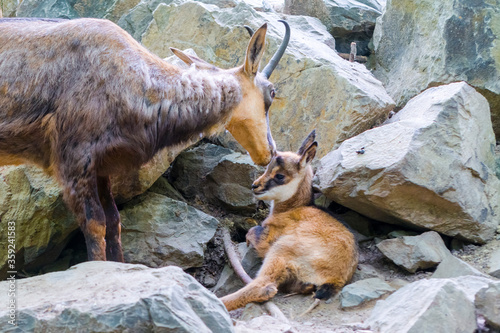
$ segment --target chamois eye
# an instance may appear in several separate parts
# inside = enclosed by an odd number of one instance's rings
[[[276,174],[274,178],[278,181],[280,181],[280,182],[284,180],[285,176],[282,174]]]
[[[270,91],[270,95],[272,99],[273,98],[274,100],[275,94],[275,89],[273,89]]]

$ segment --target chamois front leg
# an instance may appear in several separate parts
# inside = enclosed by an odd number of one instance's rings
[[[278,290],[278,286],[286,280],[288,273],[286,260],[274,257],[275,258],[266,258],[256,278],[250,283],[241,289],[234,293],[223,297],[221,299],[229,312],[244,306],[249,303],[254,302],[264,302],[275,296]]]
[[[107,260],[122,262],[124,261],[121,240],[121,222],[119,213],[111,191],[111,185],[109,176],[105,177],[97,177],[97,185],[100,202],[104,211],[106,222],[106,233],[105,237],[106,243],[106,256]]]
[[[87,175],[87,177],[74,180],[70,180],[65,182],[64,198],[70,208],[74,213],[81,229],[84,234],[86,242],[88,257],[89,260],[106,260],[106,243],[105,239],[106,233],[106,216],[99,199],[96,175]]]

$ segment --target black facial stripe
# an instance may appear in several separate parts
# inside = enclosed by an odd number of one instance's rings
[[[285,183],[285,179],[281,180],[278,180],[274,178],[270,178],[265,184],[263,191],[268,191],[273,188],[277,186],[284,185]]]
[[[266,93],[264,96],[264,103],[266,115],[268,114],[270,107],[272,104],[273,100],[269,98],[269,97]]]
[[[269,121],[269,117],[266,111],[267,132],[267,137],[268,143],[271,148],[273,155],[276,150],[276,145],[271,132]]]

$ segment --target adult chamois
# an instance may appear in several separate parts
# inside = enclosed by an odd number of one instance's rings
[[[279,286],[287,286],[290,292],[309,293],[315,290],[315,299],[328,299],[349,281],[356,269],[358,260],[357,246],[353,235],[347,228],[325,211],[314,206],[312,185],[313,171],[310,164],[316,153],[315,131],[313,131],[306,139],[297,153],[289,152],[276,152],[264,174],[253,183],[252,188],[256,197],[262,200],[272,200],[270,215],[263,221],[262,226],[255,226],[248,231],[246,239],[256,250],[258,255],[265,259],[255,279],[237,292],[220,298],[229,311],[242,307],[251,302],[261,302],[269,300],[276,294]]]
[[[226,128],[249,153],[255,164],[266,165],[271,158],[275,145],[269,129],[268,111],[275,95],[273,85],[268,79],[285,50],[291,31],[285,21],[286,34],[280,47],[268,65],[259,73],[258,68],[264,52],[267,24],[262,25],[250,40],[243,65],[228,70],[220,69],[198,58],[172,48],[174,53],[191,67],[185,70],[169,64],[150,52],[119,27],[110,21],[97,19],[60,20],[56,19],[0,19],[0,165],[35,163],[57,178],[63,189],[63,198],[76,217],[85,237],[89,260],[106,260],[123,261],[120,234],[120,218],[110,188],[110,175],[141,166],[148,161],[162,148],[173,146],[192,139],[211,135]]]

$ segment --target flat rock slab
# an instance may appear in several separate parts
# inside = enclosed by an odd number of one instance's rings
[[[193,278],[176,266],[153,269],[140,265],[96,261],[83,263],[62,272],[51,273],[26,279],[17,280],[17,328],[8,324],[8,311],[0,310],[0,332],[120,332],[124,331],[133,332],[233,332],[232,323],[228,313],[220,301]],[[8,282],[0,282],[0,304],[8,304]]]
[[[384,240],[377,244],[377,248],[388,258],[396,264],[413,273],[420,269],[426,269],[434,267],[444,260],[448,256],[452,256],[438,233],[431,231],[417,236],[405,236],[398,238]]]
[[[377,299],[384,295],[392,292],[397,290],[391,286],[383,280],[379,278],[369,278],[371,279],[360,280],[345,286],[341,291],[340,296],[341,308],[349,308],[358,306],[364,303],[372,300]]]
[[[495,173],[495,161],[494,156],[495,138],[491,125],[488,101],[464,81],[432,88],[414,98],[400,111],[384,124],[343,142],[339,148],[321,159],[316,175],[319,188],[326,197],[366,216],[383,222],[433,230],[451,236],[478,243],[484,243],[494,237],[500,214],[500,182]]]
[[[436,270],[431,277],[434,278],[451,278],[461,276],[471,275],[484,277],[488,279],[488,276],[462,260],[452,255],[447,255],[438,266]]]
[[[473,333],[477,329],[474,301],[476,293],[483,288],[488,286],[490,280],[472,276],[449,279],[439,279],[421,280],[405,286],[394,293],[384,300],[378,301],[366,323],[374,332],[395,333],[449,332],[466,333]]]

